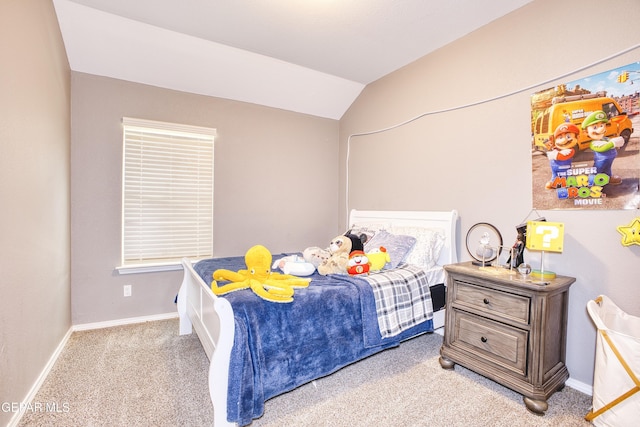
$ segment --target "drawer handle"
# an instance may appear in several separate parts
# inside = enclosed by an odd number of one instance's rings
[[[484,298],[483,300],[484,304],[488,305],[490,302],[488,298]]]
[[[485,337],[483,336],[482,335],[481,340],[484,344],[485,343],[489,340]]]

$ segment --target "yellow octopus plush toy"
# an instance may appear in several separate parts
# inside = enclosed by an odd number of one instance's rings
[[[235,291],[249,288],[260,297],[268,301],[286,303],[293,301],[294,288],[303,288],[308,286],[311,279],[271,272],[272,256],[268,249],[260,244],[249,249],[245,255],[246,270],[233,271],[225,269],[214,270],[211,288],[214,294],[221,295]],[[219,286],[217,281],[229,281],[230,283]]]

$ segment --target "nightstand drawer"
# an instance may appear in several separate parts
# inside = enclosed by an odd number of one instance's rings
[[[527,365],[526,361],[527,355],[528,331],[523,330],[467,313],[454,310],[454,331],[451,344],[454,347],[458,347],[467,352],[478,354],[485,360],[498,364],[522,375],[526,375]]]
[[[454,305],[463,306],[477,310],[481,312],[504,318],[510,320],[514,320],[528,324],[530,319],[530,298],[523,296],[507,293],[461,281],[456,281],[455,292],[453,303]]]

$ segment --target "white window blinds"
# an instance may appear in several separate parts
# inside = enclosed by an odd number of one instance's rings
[[[127,118],[123,118],[124,137],[123,172],[122,263],[123,267],[135,265],[160,265],[178,262],[182,257],[197,258],[211,257],[213,250],[213,144],[216,133],[214,129]]]

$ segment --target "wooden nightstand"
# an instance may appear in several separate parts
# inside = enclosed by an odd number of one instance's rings
[[[548,408],[547,400],[554,392],[562,389],[569,376],[565,363],[566,331],[569,288],[576,278],[558,276],[546,285],[536,284],[518,274],[511,275],[506,271],[481,268],[469,262],[444,266],[447,273],[447,296],[444,338],[440,353],[440,365],[446,369],[453,369],[456,363],[495,381],[523,395],[526,407],[534,413],[543,414]]]

